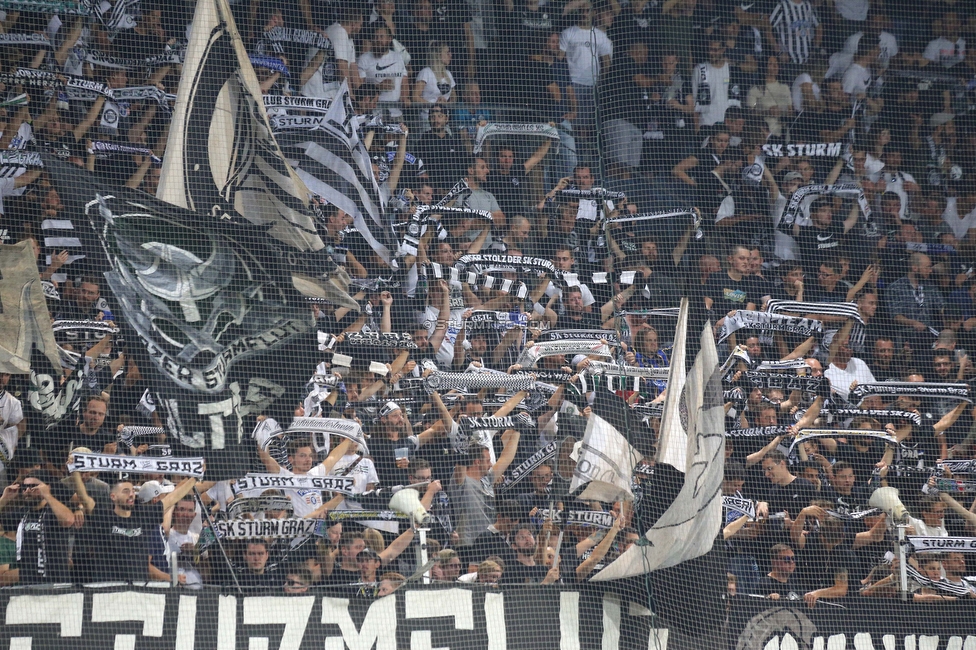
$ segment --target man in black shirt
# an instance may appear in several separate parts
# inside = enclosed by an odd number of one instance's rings
[[[522,518],[522,508],[518,502],[510,500],[497,502],[494,524],[488,526],[487,530],[476,538],[471,546],[463,549],[469,573],[477,571],[478,565],[490,556],[497,556],[503,559],[507,567],[516,562],[516,554],[511,545],[511,539]]]
[[[495,196],[503,213],[510,216],[523,213],[526,209],[525,194],[525,185],[527,176],[547,155],[551,143],[550,139],[544,139],[532,156],[519,165],[515,165],[515,154],[513,148],[509,146],[504,146],[499,149],[496,163],[484,185],[486,189]]]
[[[444,193],[452,188],[461,178],[463,174],[461,162],[465,151],[459,137],[447,128],[449,118],[446,110],[441,105],[431,105],[428,118],[431,130],[423,134],[417,144],[418,151],[426,165],[430,182],[439,193]]]
[[[772,485],[767,492],[766,500],[769,504],[769,513],[787,512],[791,519],[796,517],[802,509],[808,506],[813,499],[817,498],[818,494],[815,486],[807,480],[799,478],[792,474],[784,454],[779,449],[773,449],[765,455],[761,462],[763,472]]]
[[[98,453],[116,453],[117,435],[110,425],[105,424],[108,414],[108,401],[99,395],[88,397],[83,411],[75,422],[63,422],[51,432],[40,437],[38,445],[49,463],[58,468],[62,467],[67,453],[72,449],[81,446],[89,448]]]
[[[760,579],[755,590],[755,594],[765,596],[773,600],[777,600],[781,598],[788,598],[791,592],[796,593],[800,591],[797,579],[793,576],[796,569],[796,557],[792,548],[785,544],[776,544],[769,549],[771,571]]]
[[[95,555],[94,576],[95,581],[149,581],[149,552],[150,536],[157,534],[165,512],[190,492],[196,482],[195,478],[184,479],[172,492],[167,494],[157,503],[136,504],[137,490],[129,480],[121,480],[114,484],[110,493],[110,503],[97,502],[88,495],[80,476],[76,473],[75,488],[86,510],[90,515],[87,525],[91,531]]]
[[[502,579],[502,584],[535,584],[542,583],[546,576],[547,570],[544,564],[536,562],[538,547],[536,536],[532,526],[528,524],[524,524],[517,527],[514,534],[511,548],[513,553],[513,562],[507,563]],[[540,535],[539,542],[543,539]]]
[[[579,286],[567,287],[563,292],[562,298],[565,311],[558,318],[558,326],[562,328],[583,329],[600,329],[603,323],[612,316],[615,307],[620,308],[623,304],[633,293],[636,285],[631,285],[613,297],[597,311],[585,311],[581,290]]]
[[[794,235],[806,272],[811,275],[817,274],[822,263],[832,256],[839,254],[846,234],[857,224],[860,208],[856,201],[845,221],[836,223],[833,218],[833,206],[832,199],[828,197],[819,197],[810,205],[811,226],[801,229],[794,224]]]
[[[268,572],[268,561],[270,556],[267,544],[264,540],[256,539],[247,541],[244,556],[245,566],[244,570],[239,572],[237,578],[241,587],[250,588],[269,588],[274,586],[275,577],[272,572]]]
[[[0,500],[0,511],[15,501],[20,505],[21,516],[17,531],[17,564],[20,584],[56,583],[69,581],[69,560],[68,533],[64,529],[72,527],[75,522],[74,514],[66,504],[71,493],[63,489],[55,477],[32,471],[23,480],[21,484],[14,483],[6,487]],[[59,496],[52,493],[52,485],[54,490]]]
[[[711,310],[719,322],[731,311],[740,309],[755,310],[757,305],[757,299],[749,293],[753,286],[750,277],[751,271],[750,255],[748,247],[735,245],[730,248],[727,259],[728,263],[728,269],[726,273],[714,274],[710,276],[704,287],[704,300],[706,309]]]

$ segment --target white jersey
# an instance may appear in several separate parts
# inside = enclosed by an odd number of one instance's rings
[[[21,402],[6,390],[0,393],[0,470],[4,469],[9,462],[14,456],[18,441],[19,434],[17,426],[24,418]]]
[[[463,314],[466,309],[460,283],[455,281],[450,281],[451,289],[450,303],[451,311],[449,320],[447,324],[448,329],[436,356],[437,364],[443,368],[450,366],[454,358],[454,347],[459,333],[463,325]],[[430,337],[434,334],[438,325],[437,321],[440,313],[439,307],[428,306],[424,314],[422,325],[427,331]]]
[[[305,517],[324,504],[321,491],[313,489],[304,489],[292,490],[290,489],[285,491],[292,502],[294,510],[294,517]],[[324,477],[328,475],[323,465],[318,464],[306,473],[305,475],[313,477]],[[293,472],[283,467],[279,469],[279,476],[289,477],[297,475]]]
[[[598,81],[601,69],[600,57],[607,56],[613,57],[613,45],[604,32],[596,28],[584,29],[577,26],[572,26],[563,31],[560,36],[559,46],[561,51],[565,52],[571,80],[575,84],[593,87]]]
[[[732,81],[730,64],[726,61],[721,67],[715,67],[710,63],[703,63],[696,66],[692,79],[692,92],[695,99],[695,110],[700,116],[700,125],[707,126],[722,122],[726,111],[730,107],[741,107],[740,91],[739,86]]]
[[[400,102],[402,82],[407,73],[406,65],[401,54],[392,49],[378,58],[373,52],[364,53],[358,60],[358,65],[360,77],[371,83],[378,85],[387,79],[393,79],[393,89],[382,92],[377,99],[381,102]]]
[[[776,33],[778,42],[789,55],[793,62],[799,64],[805,63],[811,56],[815,32],[819,22],[816,12],[810,3],[805,0],[796,3],[790,0],[781,0],[770,14],[770,23]]]
[[[944,67],[948,68],[960,63],[965,59],[966,51],[966,42],[964,38],[960,37],[954,42],[942,37],[933,40],[928,43],[923,54],[924,58],[930,61],[941,63]]]

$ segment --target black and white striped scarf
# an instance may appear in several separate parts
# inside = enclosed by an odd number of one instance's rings
[[[839,303],[827,302],[816,303],[812,302],[773,299],[767,303],[766,311],[770,313],[782,313],[787,312],[792,313],[811,314],[842,317],[864,323],[856,303],[850,302]]]

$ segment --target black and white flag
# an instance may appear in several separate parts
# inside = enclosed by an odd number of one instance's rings
[[[240,217],[267,230],[267,234],[291,250],[305,252],[323,250],[308,203],[309,192],[287,163],[272,133],[257,78],[236,28],[226,0],[202,0],[197,3],[169,134],[156,196],[163,201],[207,215],[214,220]]]
[[[397,245],[392,227],[384,213],[385,204],[380,187],[373,173],[371,158],[357,131],[364,118],[355,115],[349,96],[348,86],[344,82],[328,111],[314,131],[287,131],[279,133],[279,140],[289,159],[294,160],[296,173],[309,190],[352,217],[356,228],[375,252],[388,264],[393,265]]]

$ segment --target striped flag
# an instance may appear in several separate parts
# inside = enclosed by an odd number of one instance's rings
[[[393,258],[397,245],[391,225],[384,214],[385,196],[374,175],[368,150],[357,134],[364,117],[356,115],[352,107],[348,89],[344,82],[323,120],[314,129],[283,132],[277,136],[285,152],[295,165],[295,172],[310,190],[354,218],[355,227],[381,259],[391,266],[396,266]]]

